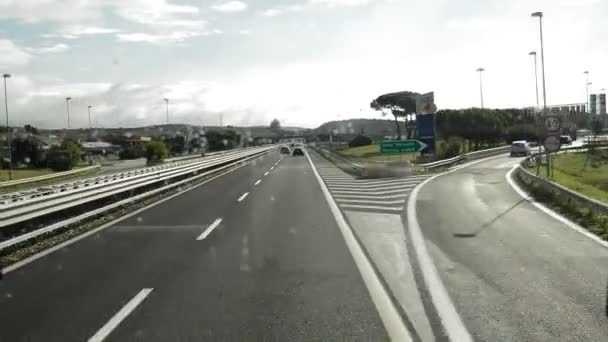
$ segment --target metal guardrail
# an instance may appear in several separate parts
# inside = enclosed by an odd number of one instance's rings
[[[510,146],[502,146],[500,147],[482,150],[471,152],[451,158],[423,164],[413,164],[416,166],[424,168],[426,170],[432,169],[437,167],[450,165],[463,160],[473,160],[487,156],[496,155],[508,152],[510,150]],[[351,161],[327,150],[318,146],[316,148],[320,153],[324,153],[349,165],[349,167],[358,171],[364,170],[365,166]]]
[[[92,166],[86,167],[63,172],[58,172],[47,175],[32,177],[9,181],[0,182],[0,188],[4,188],[19,185],[55,179],[89,171],[100,168],[102,165],[94,165]],[[201,154],[193,154],[195,155],[190,155],[171,158],[167,158],[162,162],[166,164],[203,158]],[[209,157],[239,151],[247,150],[247,148],[242,149],[207,153],[206,152],[205,157]],[[0,196],[0,202],[3,197],[5,196]],[[115,174],[125,173],[123,172],[119,172]]]
[[[14,202],[0,206],[0,228],[29,220],[51,213],[80,205],[119,193],[193,173],[216,166],[232,162],[277,148],[275,146],[233,153],[229,155],[219,156],[194,163],[181,163],[172,167],[166,167],[155,170],[126,177],[115,178],[110,182],[98,182],[93,179],[94,183],[89,182],[87,186],[75,188],[70,191],[63,191],[52,193],[47,196],[35,197],[26,200]]]
[[[417,166],[419,166],[427,170],[442,166],[445,166],[453,164],[464,159],[464,155],[461,155],[451,158],[423,164],[417,164]]]
[[[489,156],[502,154],[507,152],[510,150],[510,146],[503,146],[494,148],[475,151],[451,158],[447,159],[424,164],[417,164],[427,170],[442,166],[447,166],[463,160],[473,160],[478,159]]]
[[[196,159],[185,160],[166,164],[162,164],[104,175],[54,184],[37,188],[24,190],[8,193],[0,194],[0,208],[11,203],[19,202],[42,197],[47,197],[57,193],[62,193],[99,185],[137,176],[188,164],[211,160],[218,157],[225,156],[240,152],[240,150],[232,150],[221,155],[219,154],[209,157],[199,157]]]
[[[73,170],[62,172],[58,172],[47,175],[26,178],[15,180],[0,182],[0,188],[36,182],[58,178],[80,173],[96,169],[100,167],[100,165],[96,165]]]
[[[233,166],[238,163],[243,162],[256,157],[262,154],[273,150],[276,146],[252,150],[227,157],[231,160],[217,163],[215,164],[225,164],[214,169],[204,172],[200,172],[193,176],[146,192],[138,195],[127,198],[76,216],[24,234],[17,236],[5,241],[0,241],[0,251],[37,237],[78,222],[88,218],[96,216],[113,209],[154,195],[180,186],[186,183],[191,182],[197,179]],[[174,177],[194,172],[190,170],[171,176]],[[128,191],[131,189],[126,187],[122,191]],[[204,169],[209,168],[209,166],[201,168]]]
[[[531,172],[527,170],[520,164],[515,172],[515,176],[518,177],[527,184],[533,183],[560,198],[564,199],[565,201],[575,203],[577,206],[589,209],[592,213],[599,214],[608,215],[608,204],[599,201],[588,197],[573,190],[567,188],[548,179],[536,176]]]

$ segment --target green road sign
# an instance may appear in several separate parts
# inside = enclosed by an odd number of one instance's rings
[[[406,140],[402,141],[384,141],[380,143],[380,147],[381,153],[396,153],[419,152],[428,146],[422,142],[418,140]]]

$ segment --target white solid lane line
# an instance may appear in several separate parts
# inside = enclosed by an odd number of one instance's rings
[[[343,204],[339,203],[340,207],[346,208],[361,209],[381,210],[390,211],[394,211],[399,212],[403,211],[403,207],[380,206],[364,205],[347,204]]]
[[[134,297],[119,311],[115,315],[94,335],[87,341],[91,342],[100,342],[106,339],[117,326],[152,292],[154,288],[144,288]]]
[[[381,186],[369,187],[346,186],[334,186],[330,185],[329,187],[331,191],[338,190],[354,190],[362,192],[360,193],[365,193],[371,191],[385,191],[399,189],[408,190],[412,189],[416,185],[409,185],[404,185]]]
[[[203,233],[196,238],[197,242],[206,238],[212,233],[215,228],[217,228],[222,221],[222,218],[217,218]]]
[[[359,200],[353,199],[336,199],[337,202],[341,204],[342,203],[352,203],[357,204],[355,203],[368,204],[366,203],[375,204],[382,204],[386,205],[397,204],[401,204],[405,203],[405,198],[404,198],[400,200],[391,201],[387,201],[369,200],[363,200],[357,199]]]
[[[247,192],[245,193],[239,197],[237,201],[240,202],[246,198],[248,196],[249,192]]]
[[[266,172],[265,171],[264,176],[266,176],[270,173],[268,172]]]
[[[330,186],[354,186],[366,188],[373,187],[389,186],[394,185],[415,185],[421,182],[420,180],[401,180],[399,181],[375,182],[367,182],[363,183],[361,182],[355,182],[333,181],[325,181]]]
[[[384,196],[380,196],[376,195],[376,196],[354,195],[344,195],[334,194],[334,198],[338,201],[349,198],[360,199],[376,199],[374,200],[386,199],[405,198],[407,197],[407,193],[403,193],[403,194],[390,195]]]
[[[335,190],[337,191],[332,190],[332,194],[348,194],[355,195],[353,194],[368,195],[380,195],[393,194],[402,193],[406,194],[410,192],[409,191],[408,189],[403,188],[401,189],[392,190],[384,191],[371,192],[369,191],[364,192],[357,190]]]
[[[260,184],[261,182],[261,180],[257,180],[254,184],[256,186]]]

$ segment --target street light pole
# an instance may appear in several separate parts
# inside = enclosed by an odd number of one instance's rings
[[[5,102],[6,125],[7,133],[7,144],[9,159],[9,180],[12,180],[12,157],[11,136],[11,131],[9,125],[8,103],[7,96],[7,86],[6,82],[7,78],[9,78],[12,76],[9,74],[4,74],[3,77],[4,82]]]
[[[543,12],[534,12],[530,15],[533,17],[538,17],[539,19],[540,34],[541,52],[542,75],[543,93],[543,113],[546,117],[547,113],[546,90],[545,72],[544,49],[543,35],[542,24]],[[551,162],[550,155],[547,151],[547,177],[550,173],[550,168]]]
[[[479,72],[480,84],[480,91],[481,105],[481,109],[485,108],[484,107],[483,96],[482,77],[482,72],[486,70],[480,67],[475,71]]]
[[[589,84],[590,86],[589,77],[589,71],[584,71],[584,73],[586,76],[586,101],[587,107],[585,111],[585,113],[586,113],[590,112],[590,108],[589,91]]]
[[[528,54],[534,57],[534,62],[535,80],[536,100],[536,105],[538,109],[540,107],[539,102],[538,82],[537,65],[537,56],[536,51],[533,51]]]
[[[546,109],[547,105],[546,100],[546,91],[545,72],[544,49],[543,36],[542,23],[543,13],[541,12],[535,12],[530,15],[533,17],[538,17],[539,19],[540,32],[541,54],[542,73],[543,95],[543,113],[546,114]]]
[[[91,123],[91,110],[92,106],[90,104],[88,107],[88,115],[89,129],[91,129],[92,128]]]
[[[67,119],[67,128],[70,129],[70,119],[69,106],[69,102],[71,99],[71,97],[66,97],[66,103]]]
[[[166,105],[166,123],[169,124],[169,118],[168,105],[169,99],[167,98],[162,99],[165,101]]]

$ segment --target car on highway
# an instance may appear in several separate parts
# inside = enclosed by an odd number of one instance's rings
[[[520,140],[516,141],[513,141],[511,145],[510,154],[511,157],[518,156],[528,156],[532,153],[531,152],[530,146],[528,142],[524,140]]]
[[[568,145],[572,144],[573,140],[572,139],[569,135],[561,135],[560,138],[560,143],[563,145]]]
[[[292,156],[303,156],[305,155],[302,146],[297,146],[293,148]]]
[[[280,153],[283,154],[291,154],[291,150],[290,147],[286,146],[281,146],[280,149]]]

